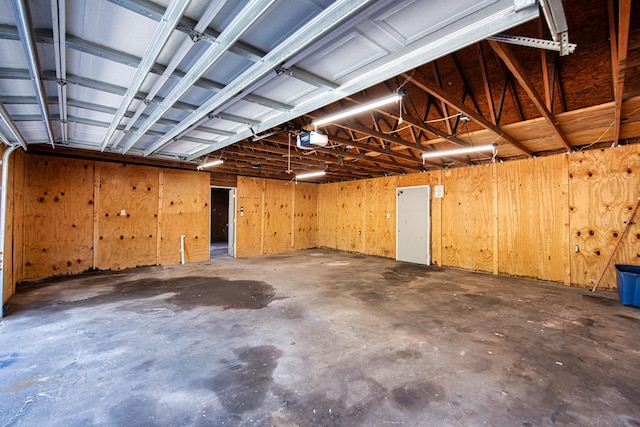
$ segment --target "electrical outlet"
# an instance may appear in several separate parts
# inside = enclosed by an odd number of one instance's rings
[[[575,245],[574,248],[575,253],[579,253],[580,252],[579,245]]]

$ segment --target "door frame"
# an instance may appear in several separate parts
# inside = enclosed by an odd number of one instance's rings
[[[229,199],[228,204],[228,235],[227,239],[228,249],[228,255],[235,258],[236,256],[236,203],[237,187],[216,186],[212,185],[211,184],[209,194],[210,201],[209,204],[209,213],[211,214],[212,205],[211,194],[211,189],[221,189],[228,190]],[[211,221],[208,222],[210,223],[209,230],[209,242],[211,242]]]
[[[427,233],[426,252],[426,264],[421,265],[431,265],[431,185],[419,185],[417,186],[396,187],[396,240],[396,259],[398,262],[398,259],[400,240],[398,236],[400,221],[399,196],[398,191],[411,189],[424,188],[428,191],[426,195],[427,199],[426,226]],[[408,261],[399,260],[399,261],[408,262]]]

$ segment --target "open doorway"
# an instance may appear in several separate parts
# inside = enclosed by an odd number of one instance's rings
[[[210,243],[210,258],[222,256],[235,256],[235,189],[231,188],[211,187],[211,205]]]

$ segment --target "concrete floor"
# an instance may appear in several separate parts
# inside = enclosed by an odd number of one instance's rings
[[[240,259],[222,257],[203,263],[91,274],[51,280],[25,287],[10,301],[10,311],[0,325],[0,424],[14,426],[182,426],[477,426],[640,426],[640,310],[620,305],[614,294],[567,287],[557,284],[400,263],[387,259],[312,249],[296,253]]]

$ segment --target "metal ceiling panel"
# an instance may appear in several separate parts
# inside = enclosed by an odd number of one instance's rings
[[[68,114],[68,134],[64,145],[163,158],[167,156],[191,160],[264,131],[483,38],[537,17],[538,9],[532,6],[516,13],[513,0],[376,0],[260,0],[226,1],[192,0],[175,29],[164,32],[164,47],[155,49],[156,58],[150,73],[135,70],[149,62],[150,43],[163,24],[163,17],[173,4],[170,0],[65,0],[62,43],[64,67],[56,61],[51,0],[26,0],[30,6],[33,29],[38,35],[37,47],[45,95],[54,120],[53,131],[57,140],[65,139],[59,117]],[[0,97],[20,97],[27,104],[5,106],[10,115],[33,119],[40,111],[23,46],[19,40],[11,0],[0,0],[0,47]],[[47,143],[46,126],[36,121],[20,121],[18,128],[29,143]],[[171,76],[160,77],[164,70],[176,66]],[[67,106],[57,99],[67,97]]]

